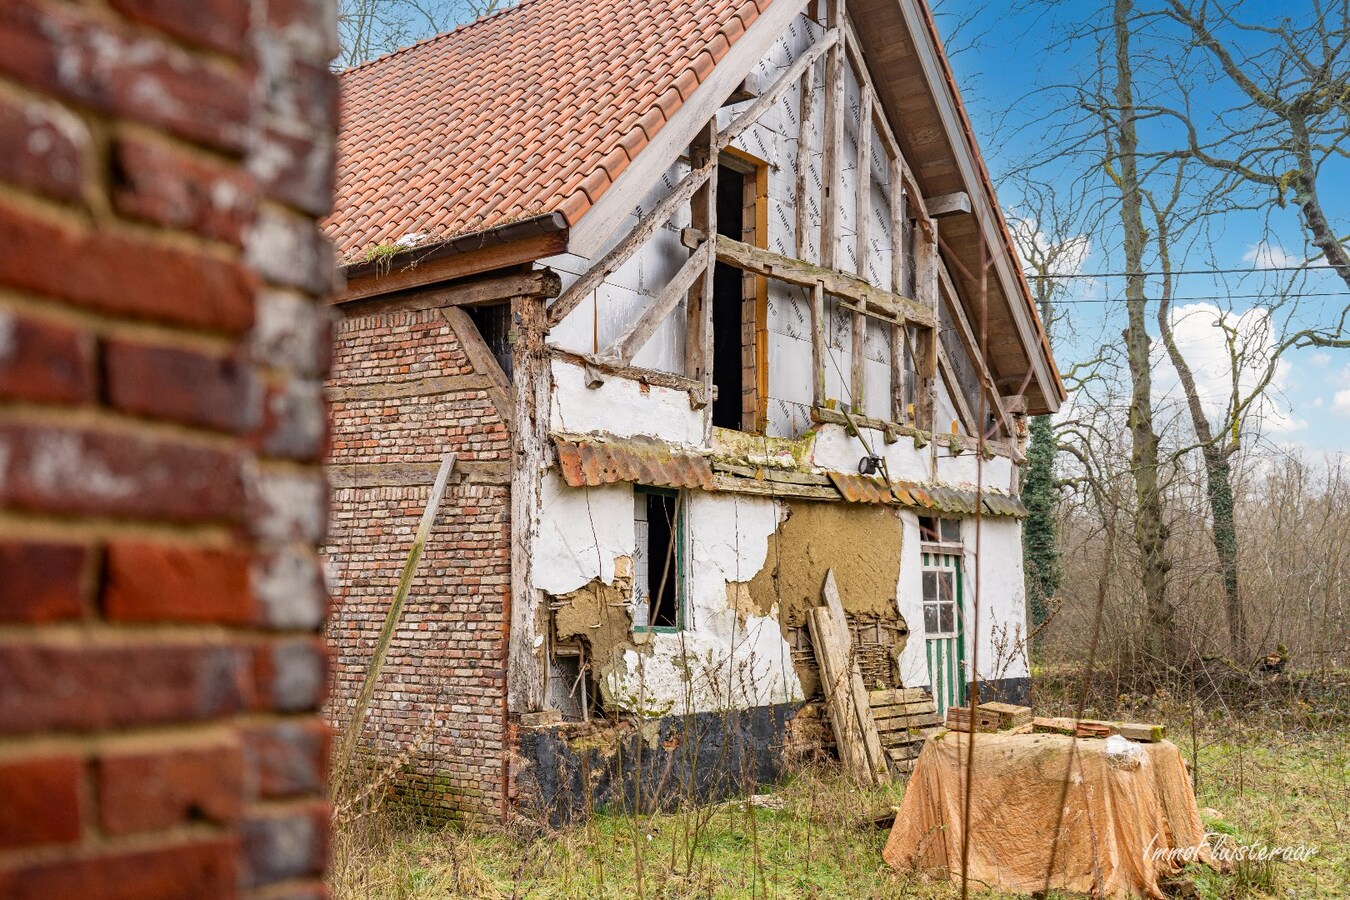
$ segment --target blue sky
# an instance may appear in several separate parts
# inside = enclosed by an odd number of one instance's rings
[[[1092,78],[1098,66],[1089,42],[1064,40],[1064,26],[1089,22],[1110,4],[1071,0],[1049,4],[987,4],[969,0],[943,0],[938,25],[954,50],[952,62],[984,153],[997,182],[1012,169],[1062,138],[1075,113],[1055,85],[1080,84]],[[1309,322],[1336,316],[1350,300],[1344,282],[1329,272],[1271,272],[1269,265],[1297,265],[1315,251],[1308,247],[1293,209],[1230,213],[1210,225],[1173,264],[1196,270],[1241,269],[1248,273],[1186,275],[1177,280],[1177,305],[1187,310],[1177,333],[1200,363],[1196,376],[1220,389],[1225,352],[1211,321],[1219,308],[1246,315],[1245,324],[1260,323],[1260,309],[1272,291],[1298,294],[1299,320]],[[1287,354],[1268,413],[1267,439],[1280,444],[1298,444],[1316,452],[1350,448],[1350,350],[1305,350]],[[1118,345],[1124,322],[1123,279],[1118,277],[1074,277],[1067,307],[1071,328],[1058,336],[1061,365],[1092,357],[1102,343]],[[1137,76],[1137,99],[1176,99],[1170,86],[1176,50],[1169,42],[1176,33],[1160,26],[1135,46],[1146,57]],[[1325,166],[1320,182],[1323,203],[1339,234],[1350,232],[1350,165],[1343,159]],[[1119,250],[1112,252],[1109,228],[1118,221],[1116,209],[1092,209],[1088,217],[1108,226],[1106,235],[1092,237],[1076,274],[1115,273],[1122,269]],[[1236,96],[1222,79],[1201,73],[1191,99],[1193,116],[1200,125],[1231,105]],[[1245,2],[1236,7],[1245,21],[1267,21],[1307,12],[1311,3]],[[1047,167],[1041,175],[1066,195],[1090,162],[1086,156]],[[1159,148],[1178,138],[1161,125],[1142,128],[1144,144]],[[1019,192],[1011,183],[1000,188],[1000,199],[1014,217],[1027,214],[1017,203]],[[1171,380],[1170,367],[1159,376],[1165,390]]]

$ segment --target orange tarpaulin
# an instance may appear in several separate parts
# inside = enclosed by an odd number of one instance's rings
[[[1056,888],[1114,898],[1139,896],[1163,898],[1158,880],[1176,872],[1187,857],[1210,861],[1200,816],[1182,755],[1173,743],[1130,744],[1121,740],[1088,740],[1053,734],[979,734],[975,736],[968,875],[973,883],[1026,894]],[[928,738],[919,757],[883,855],[886,862],[898,868],[946,869],[953,880],[960,881],[968,733],[947,732]]]

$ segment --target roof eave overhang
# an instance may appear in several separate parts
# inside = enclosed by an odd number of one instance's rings
[[[567,231],[568,225],[565,218],[560,212],[551,212],[529,218],[501,224],[485,230],[408,248],[385,258],[356,261],[339,267],[342,274],[350,281],[397,270],[405,270],[451,257],[514,243],[541,235]]]
[[[939,111],[948,152],[952,155],[971,200],[972,209],[1008,307],[1044,405],[1032,412],[1055,412],[1066,398],[1066,393],[1051,353],[1047,337],[1035,309],[1018,254],[997,201],[989,174],[977,147],[949,65],[945,58],[932,14],[924,0],[900,0],[897,4],[922,68],[924,80]]]

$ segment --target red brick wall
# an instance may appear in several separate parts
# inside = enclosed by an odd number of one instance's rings
[[[320,896],[329,825],[323,784],[328,730],[316,712],[325,690],[325,653],[318,637],[327,603],[316,548],[326,529],[326,489],[320,465],[327,435],[321,386],[329,361],[330,325],[318,302],[332,287],[332,256],[313,223],[330,205],[336,82],[326,66],[336,50],[332,0],[6,0],[0,4],[0,897],[132,897]]]
[[[326,552],[336,606],[330,630],[335,672],[332,715],[339,723],[346,721],[399,578],[443,452],[457,452],[457,471],[444,497],[367,717],[362,748],[382,766],[410,752],[411,771],[399,777],[401,791],[438,819],[472,817],[496,812],[501,795],[502,717],[502,620],[510,592],[510,436],[505,422],[441,312],[433,310],[360,316],[339,323],[331,382],[333,520]]]

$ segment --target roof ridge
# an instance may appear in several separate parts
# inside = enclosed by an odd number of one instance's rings
[[[520,1],[467,23],[462,23],[449,30],[432,35],[368,60],[356,64],[341,70],[337,75],[342,76],[368,68],[428,44],[459,35],[485,23],[491,22],[540,1],[538,0],[518,0]]]

